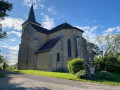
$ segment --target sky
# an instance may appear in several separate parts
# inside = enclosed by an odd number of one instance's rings
[[[25,22],[27,19],[30,9],[32,2],[34,6],[35,17],[37,22],[39,22],[42,26],[43,27],[49,29],[49,30],[55,27],[56,26],[66,22],[83,30],[84,31],[83,36],[85,38],[90,40],[88,41],[95,43],[96,41],[96,36],[99,35],[104,35],[111,34],[120,33],[120,0],[7,0],[13,4],[13,9],[11,12],[7,12],[9,15],[4,20],[0,21],[1,22],[3,31],[7,31],[7,38],[2,41],[0,41],[0,50],[1,50],[0,54],[4,55],[4,57],[8,60],[10,65],[17,63],[18,57],[19,43],[20,45],[21,39],[21,34],[22,28],[21,24]]]

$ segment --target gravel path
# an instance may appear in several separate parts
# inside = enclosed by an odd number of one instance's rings
[[[50,77],[36,75],[22,74],[14,72],[9,71],[1,72],[0,70],[0,73],[3,73],[9,76],[2,78],[0,78],[0,90],[120,90],[120,87],[116,86],[102,85],[90,83],[80,82],[81,81],[76,81],[61,79]]]

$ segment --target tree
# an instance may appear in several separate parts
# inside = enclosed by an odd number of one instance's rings
[[[0,56],[0,63],[2,63],[6,61],[4,57],[1,55]]]
[[[9,15],[5,12],[10,11],[12,10],[12,4],[7,1],[1,0],[0,1],[0,19],[2,19],[6,16],[7,16]]]
[[[4,19],[4,17],[8,16],[7,11],[11,11],[13,7],[12,8],[12,4],[7,1],[1,0],[0,1],[0,20]],[[6,38],[6,32],[4,31],[3,33],[1,27],[2,25],[0,23],[0,40]]]
[[[89,42],[87,42],[87,49],[89,50],[90,54],[94,56],[99,54],[99,47],[93,43]]]
[[[6,31],[2,32],[1,25],[0,23],[0,40],[6,38],[6,33],[7,35]]]
[[[103,51],[105,52],[104,56],[115,56],[120,53],[120,34],[109,34],[105,36],[100,35],[102,36],[99,35],[97,38],[97,42],[103,47]]]
[[[13,65],[14,69],[17,69],[18,65],[18,63],[17,63]]]

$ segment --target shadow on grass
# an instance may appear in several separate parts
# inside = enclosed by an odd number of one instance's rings
[[[7,75],[14,75],[12,74],[17,75],[24,75],[22,73],[9,71],[0,71],[0,73],[1,77],[2,77],[4,78],[1,78],[0,79],[0,90],[51,90],[51,89],[44,87],[33,87],[35,88],[30,87],[30,89],[28,86],[28,88],[20,86],[25,82],[17,83],[12,83],[9,81],[15,77],[10,77]],[[5,77],[3,76],[7,76]],[[17,80],[16,79],[16,81],[17,81]]]

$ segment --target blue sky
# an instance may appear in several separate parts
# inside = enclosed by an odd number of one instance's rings
[[[7,31],[8,35],[7,34],[8,38],[3,40],[4,41],[0,41],[0,50],[1,50],[0,54],[4,55],[6,59],[10,62],[11,65],[16,63],[18,54],[19,46],[21,39],[21,29],[22,29],[21,25],[25,20],[26,22],[27,18],[30,8],[32,1],[33,1],[35,14],[36,18],[36,21],[40,23],[45,28],[50,29],[56,26],[65,22],[65,20],[70,24],[79,28],[83,30],[84,31],[83,36],[87,39],[86,37],[89,37],[89,41],[93,42],[93,43],[97,41],[95,39],[97,35],[105,35],[111,33],[120,33],[120,0],[8,0],[9,2],[13,3],[13,10],[10,12],[8,12],[10,16],[6,17],[5,20],[1,21],[1,22],[3,26],[3,31]]]

